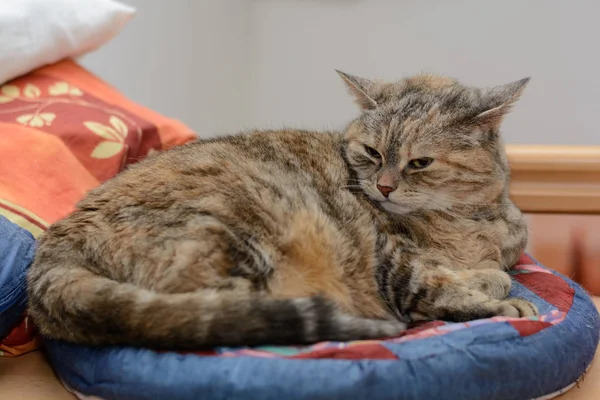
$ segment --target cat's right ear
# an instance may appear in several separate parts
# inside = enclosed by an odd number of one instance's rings
[[[507,84],[493,88],[486,93],[488,109],[478,114],[474,119],[478,124],[498,127],[504,116],[508,113],[515,102],[519,99],[530,80],[530,78],[528,77],[523,79]]]
[[[374,109],[378,106],[377,102],[367,94],[374,89],[375,83],[367,79],[356,77],[337,70],[336,71],[344,81],[359,106],[363,110],[370,110]]]

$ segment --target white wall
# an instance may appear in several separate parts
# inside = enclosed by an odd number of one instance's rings
[[[246,98],[249,79],[248,58],[251,52],[250,2],[245,0],[123,0],[137,8],[138,13],[121,34],[100,50],[85,57],[83,64],[115,86],[132,99],[160,112],[183,121],[203,136],[216,132],[238,131],[249,118],[248,102]]]
[[[277,128],[283,125],[319,129],[341,127],[357,113],[334,69],[368,77],[391,79],[422,71],[453,75],[469,84],[490,86],[529,76],[533,78],[527,91],[505,124],[505,135],[509,143],[600,144],[596,116],[600,111],[600,54],[598,50],[600,2],[592,0],[505,0],[497,2],[476,0],[430,0],[426,1],[388,0],[130,0],[139,10],[139,15],[114,42],[87,58],[86,64],[135,100],[166,114],[182,119],[202,135],[234,131],[247,127]]]
[[[260,126],[285,124],[311,127],[340,126],[354,115],[355,111],[333,68],[361,76],[394,79],[425,70],[454,76],[470,84],[491,86],[532,75],[531,84],[503,127],[507,141],[513,143],[600,144],[600,133],[597,120],[600,110],[600,54],[598,50],[600,2],[591,0],[509,0],[497,1],[463,0],[412,1],[350,0],[297,1],[265,0],[257,2],[253,16],[257,48],[255,56],[257,74],[254,81],[255,123]]]

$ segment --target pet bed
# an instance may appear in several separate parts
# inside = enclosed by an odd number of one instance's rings
[[[507,400],[514,399],[551,398],[567,390],[582,376],[593,358],[599,335],[599,316],[591,300],[581,287],[567,278],[545,268],[528,256],[523,256],[511,272],[514,284],[510,295],[530,299],[540,308],[540,317],[526,319],[494,318],[463,323],[430,322],[414,327],[399,337],[385,341],[329,342],[300,347],[221,348],[199,353],[158,352],[147,349],[120,347],[97,348],[81,346],[60,341],[46,341],[52,364],[63,382],[76,393],[96,396],[102,399],[242,399],[246,400],[313,399],[496,399]]]

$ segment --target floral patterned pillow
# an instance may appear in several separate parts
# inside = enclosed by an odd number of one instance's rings
[[[0,87],[0,123],[12,125],[20,125],[53,135],[61,139],[77,158],[101,181],[113,176],[120,168],[114,169],[115,162],[129,163],[146,154],[152,149],[157,150],[187,141],[194,136],[190,130],[181,124],[163,117],[126,99],[117,91],[72,61],[64,61],[49,67],[43,68]]]
[[[117,91],[72,61],[64,61],[40,69],[0,86],[0,214],[38,237],[51,224],[69,213],[86,192],[115,175],[127,165],[135,162],[153,151],[158,151],[196,139],[194,133],[183,124],[160,115],[128,100]],[[0,339],[0,356],[17,356],[34,350],[41,346],[36,331],[26,313],[6,337]],[[15,291],[20,288],[3,288]]]
[[[195,139],[194,133],[183,124],[164,117],[129,100],[112,87],[90,73],[73,61],[67,60],[38,70],[0,86],[0,214],[28,230],[37,237],[47,226],[69,213],[77,201],[89,190],[115,175],[127,165],[137,161],[151,152],[165,149]]]

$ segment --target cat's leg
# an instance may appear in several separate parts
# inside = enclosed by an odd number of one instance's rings
[[[487,268],[485,269],[470,269],[457,271],[456,273],[465,285],[470,289],[482,292],[494,299],[505,299],[508,295],[512,284],[509,274],[499,269]]]
[[[416,255],[408,257],[398,252],[393,259],[397,263],[390,263],[388,268],[383,267],[381,273],[387,275],[380,281],[385,283],[382,289],[382,294],[388,304],[396,308],[397,312],[408,320],[424,320],[439,319],[460,322],[496,316],[519,317],[526,317],[538,315],[537,308],[531,303],[522,299],[513,298],[501,300],[492,297],[467,285],[464,278],[452,270],[423,259]]]
[[[526,317],[538,315],[537,308],[531,303],[522,299],[514,298],[501,300],[469,287],[469,283],[476,281],[484,282],[489,279],[481,279],[481,274],[473,274],[470,281],[463,279],[459,274],[440,266],[423,269],[416,277],[418,281],[414,283],[420,286],[414,294],[408,293],[408,297],[422,296],[415,301],[414,309],[408,312],[418,319],[424,316],[428,318],[445,319],[455,321],[466,321],[496,316],[519,317]],[[473,279],[474,276],[480,279]]]

